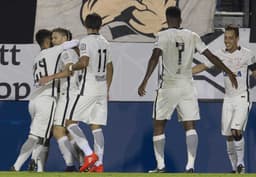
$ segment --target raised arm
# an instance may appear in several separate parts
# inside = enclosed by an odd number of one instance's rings
[[[146,73],[143,80],[138,89],[138,93],[140,96],[144,96],[146,93],[145,89],[148,81],[154,70],[158,63],[159,59],[159,57],[160,57],[162,53],[161,49],[157,48],[156,47],[153,51],[152,55],[149,60],[148,62],[147,69]]]
[[[236,88],[238,87],[238,82],[237,84],[236,76],[230,69],[226,67],[218,57],[213,54],[212,53],[210,50],[206,49],[202,54],[208,58],[212,63],[223,71],[226,72],[229,77],[230,81],[232,82],[232,86]]]

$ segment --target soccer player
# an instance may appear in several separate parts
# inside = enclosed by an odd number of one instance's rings
[[[78,77],[78,73],[76,72],[71,76],[64,78],[60,79],[60,94],[57,103],[54,121],[53,131],[53,135],[56,139],[60,150],[62,154],[65,161],[66,167],[65,171],[76,171],[74,163],[74,158],[77,158],[74,147],[71,144],[67,135],[67,131],[65,127],[65,120],[67,119],[67,115],[69,115],[67,108],[70,101],[72,102],[72,98],[73,100],[78,91],[79,82]],[[74,63],[78,61],[78,55],[74,49],[67,49],[61,53],[60,60],[58,63],[58,67],[61,72],[70,66],[69,65]],[[72,33],[65,29],[61,28],[57,28],[52,30],[52,42],[54,46],[60,45],[66,41],[72,39]]]
[[[165,136],[164,131],[166,123],[168,119],[176,107],[181,121],[186,132],[187,158],[188,159],[185,170],[188,172],[194,172],[194,163],[196,156],[198,137],[195,128],[195,121],[200,119],[199,116],[199,109],[192,78],[192,63],[194,51],[196,50],[207,57],[212,62],[217,66],[226,72],[231,81],[233,86],[237,87],[237,82],[234,74],[215,56],[210,52],[197,34],[186,29],[180,29],[181,19],[181,12],[179,8],[175,7],[168,7],[166,10],[166,16],[168,27],[168,29],[158,33],[152,55],[149,60],[146,73],[143,80],[138,89],[138,93],[141,97],[146,93],[145,89],[148,81],[151,75],[159,61],[160,56],[162,56],[162,66],[163,70],[161,74],[162,79],[157,92],[153,110],[153,124],[154,128],[153,133],[153,140],[155,157],[157,162],[157,169],[148,172],[165,172],[164,152],[165,140]]]
[[[77,144],[84,153],[85,155],[84,163],[80,170],[81,172],[87,170],[91,172],[103,172],[104,168],[103,166],[104,138],[101,127],[107,123],[107,100],[112,79],[113,73],[113,66],[110,57],[110,48],[109,44],[103,36],[98,33],[102,24],[102,19],[98,14],[94,13],[87,16],[84,22],[88,35],[81,39],[79,47],[80,53],[79,61],[69,66],[67,70],[47,78],[46,80],[50,80],[54,78],[58,78],[65,77],[75,70],[82,70],[83,74],[79,89],[79,94],[77,94],[76,98],[72,104],[72,106],[67,108],[70,112],[69,118],[66,122],[67,128]],[[80,121],[89,124],[93,134],[94,140],[94,152],[92,151],[84,134],[76,122]]]
[[[232,172],[243,173],[245,172],[244,157],[244,141],[243,132],[245,128],[247,122],[250,105],[249,99],[248,76],[248,68],[252,70],[252,75],[256,78],[256,61],[255,57],[250,50],[243,47],[239,46],[238,42],[239,40],[239,31],[238,27],[232,25],[228,25],[225,29],[224,38],[225,48],[217,51],[216,55],[222,60],[224,64],[232,70],[236,74],[238,83],[238,88],[234,89],[231,82],[227,79],[227,75],[224,71],[224,79],[225,93],[223,105],[222,110],[222,119],[221,123],[222,131],[221,129],[222,135],[226,137],[227,154],[228,154],[232,167]],[[196,65],[193,69],[193,73],[197,73],[205,70],[208,68],[213,67],[211,63],[205,62],[207,63]]]
[[[57,64],[59,60],[61,52],[62,52],[66,49],[68,49],[78,45],[79,41],[75,40],[66,42],[61,45],[50,48],[48,48],[51,43],[51,32],[47,30],[39,30],[36,35],[36,40],[40,46],[41,51],[36,57],[33,64],[33,71],[34,83],[36,87],[34,92],[32,94],[29,103],[29,111],[32,119],[28,138],[23,145],[20,151],[20,153],[15,163],[12,168],[12,170],[19,171],[24,162],[27,160],[33,150],[40,144],[44,144],[45,140],[49,138],[52,126],[55,109],[57,92],[57,84],[54,80],[46,85],[42,86],[38,84],[39,79],[44,76],[51,75],[58,72]]]

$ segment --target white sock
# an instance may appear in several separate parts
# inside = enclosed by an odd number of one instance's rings
[[[160,134],[162,135],[153,136],[153,142],[154,148],[154,152],[157,163],[157,168],[160,169],[161,169],[165,168],[164,155],[165,140],[165,136],[164,134]]]
[[[41,149],[42,151],[42,146],[44,145],[38,145],[37,147],[33,149],[31,159],[35,160],[36,163],[36,161],[38,156],[39,156]]]
[[[38,156],[37,161],[37,172],[43,172],[44,170],[45,165],[48,155],[49,147],[44,145],[43,145],[41,149],[41,151]]]
[[[67,136],[64,136],[62,137],[57,140],[59,147],[60,150],[64,159],[66,166],[73,166],[74,164],[73,154],[75,153],[73,148],[69,141]]]
[[[237,167],[240,163],[241,164],[244,166],[244,138],[242,137],[243,138],[239,141],[234,141],[234,144],[237,157]]]
[[[96,154],[97,154],[99,158],[97,162],[96,161],[95,165],[98,166],[100,165],[104,163],[103,162],[104,146],[104,138],[103,133],[101,128],[99,129],[97,129],[92,131],[94,139],[94,150]]]
[[[197,150],[198,141],[198,137],[197,133],[195,129],[191,129],[191,130],[186,131],[186,136],[187,152],[187,156],[188,160],[186,166],[186,170],[190,169],[191,168],[195,169],[194,168],[194,164],[196,156]]]
[[[83,152],[84,152],[85,156],[91,155],[93,152],[89,145],[89,144],[84,134],[80,128],[77,124],[72,124],[67,127],[67,128],[69,132],[74,139],[76,143]]]
[[[74,139],[71,139],[70,142],[73,147],[75,151],[77,159],[76,157],[76,159],[79,163],[79,164],[81,167],[84,163],[84,156],[85,156],[82,150],[79,148]]]
[[[237,157],[234,144],[234,141],[226,141],[227,151],[228,156],[231,163],[232,169],[234,171],[236,171]]]
[[[14,165],[15,170],[18,171],[19,171],[24,162],[28,159],[31,154],[33,150],[38,144],[37,144],[39,140],[39,138],[35,136],[31,135],[29,135],[28,138],[22,146],[22,149],[21,147],[20,153]]]

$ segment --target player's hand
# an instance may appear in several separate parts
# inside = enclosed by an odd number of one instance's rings
[[[53,79],[49,76],[45,76],[41,78],[40,78],[38,82],[40,86],[42,86],[46,84],[52,80]]]
[[[237,76],[233,73],[232,73],[228,74],[228,75],[233,87],[235,87],[237,90],[238,85],[236,77]]]
[[[145,89],[147,84],[146,82],[142,82],[138,89],[138,95],[140,96],[144,96],[146,93]]]

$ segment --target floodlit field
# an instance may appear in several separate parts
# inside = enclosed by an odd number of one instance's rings
[[[238,174],[227,174],[217,173],[213,174],[207,173],[196,173],[192,174],[182,173],[164,173],[158,174],[138,173],[75,173],[51,172],[38,173],[30,172],[0,172],[0,177],[232,177],[240,175]],[[256,176],[255,172],[254,174],[244,174],[240,176],[247,177],[256,177]]]

